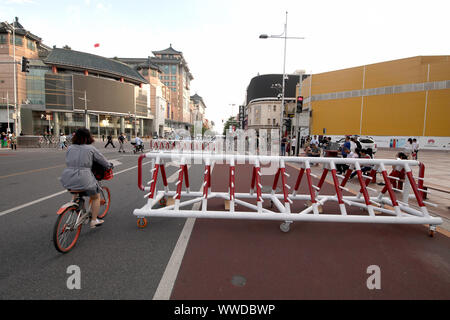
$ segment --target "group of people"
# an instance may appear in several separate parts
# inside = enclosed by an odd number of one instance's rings
[[[121,133],[118,137],[119,147],[119,151],[118,149],[119,154],[120,152],[125,153],[125,151],[124,146],[127,140],[127,139],[124,133]],[[143,149],[144,143],[140,136],[140,134],[137,134],[137,135],[133,142],[131,142],[137,150],[142,149]],[[113,137],[109,134],[107,137],[107,142],[105,146],[107,149],[108,145],[112,145],[113,149],[115,146],[113,142]]]
[[[404,150],[405,154],[409,157],[410,155],[412,160],[418,160],[418,156],[417,156],[419,149],[419,145],[416,138],[409,138],[405,146]]]
[[[5,132],[2,132],[0,137],[1,147],[2,148],[11,148],[12,150],[16,150],[17,148],[17,139],[14,133],[10,133],[6,134]]]
[[[281,139],[281,155],[284,156],[288,155],[296,156],[297,140],[295,136],[294,135],[291,139],[291,136],[286,136]]]

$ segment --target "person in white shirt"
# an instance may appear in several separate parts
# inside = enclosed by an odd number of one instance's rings
[[[60,146],[61,150],[62,150],[67,147],[66,144],[66,139],[67,139],[65,135],[62,133],[61,132],[59,139]]]
[[[319,142],[317,138],[317,135],[314,135],[314,136],[310,143],[311,145],[314,144],[317,146],[319,145]]]
[[[409,138],[406,143],[404,148],[404,152],[408,157],[408,159],[411,155],[412,156],[414,150],[413,147],[413,142],[412,138]]]
[[[297,145],[297,141],[295,136],[294,136],[291,141],[291,145],[292,155],[294,156],[296,155],[295,150]]]

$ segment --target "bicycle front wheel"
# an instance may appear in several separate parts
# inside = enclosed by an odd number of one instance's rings
[[[109,210],[110,204],[110,191],[108,187],[102,187],[102,191],[100,193],[100,212],[99,210],[98,218],[102,219],[103,218],[106,216]]]
[[[64,212],[59,215],[54,227],[53,236],[53,240],[56,250],[62,253],[66,253],[70,251],[75,245],[78,239],[81,232],[82,224],[80,224],[77,228],[76,225],[78,214],[75,207],[68,207]]]

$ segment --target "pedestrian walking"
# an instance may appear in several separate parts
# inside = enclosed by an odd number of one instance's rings
[[[285,137],[283,137],[281,141],[281,156],[285,156],[286,154],[286,150],[287,138]]]
[[[10,137],[10,144],[11,150],[16,150],[17,148],[17,139],[14,133],[12,133]]]
[[[63,133],[60,133],[59,142],[59,148],[60,146],[61,150],[63,150],[67,147],[66,142],[67,138],[66,137]]]
[[[114,147],[112,148],[115,148],[115,144],[114,146],[112,139],[112,135],[111,137],[110,133],[107,137],[107,144],[105,146],[106,149],[108,145],[110,144]]]
[[[2,132],[0,138],[1,136],[1,146],[2,148],[7,147],[7,140],[5,132]]]
[[[295,149],[296,151],[297,141],[297,140],[295,136],[294,136],[291,141],[292,155],[295,156],[296,156]]]
[[[118,150],[119,154],[121,152],[125,153],[124,146],[124,142],[125,144],[126,139],[124,135],[124,133],[121,133],[118,138],[119,144],[119,152]]]
[[[412,138],[409,138],[406,143],[404,148],[404,152],[408,157],[408,159],[411,155],[412,157],[413,151],[413,142]]]

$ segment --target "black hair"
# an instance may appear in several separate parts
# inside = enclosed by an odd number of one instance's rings
[[[75,134],[72,139],[72,144],[82,145],[85,144],[91,144],[94,142],[94,138],[92,136],[91,132],[86,128],[78,128],[75,132]]]

